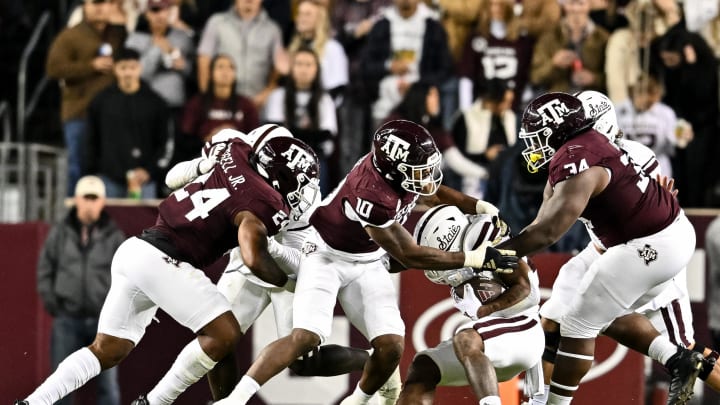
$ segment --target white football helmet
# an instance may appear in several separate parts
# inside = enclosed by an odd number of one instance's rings
[[[589,90],[585,90],[576,94],[576,97],[580,99],[587,114],[595,120],[595,124],[593,125],[593,129],[607,137],[614,144],[622,135],[620,131],[614,106],[611,100],[605,95],[597,91]]]
[[[470,222],[464,213],[456,206],[446,205],[438,205],[425,212],[415,225],[414,238],[419,245],[431,247],[452,252],[462,251],[463,234]],[[427,278],[434,283],[448,285],[459,285],[464,277],[460,272],[473,269],[454,270],[425,270],[424,272]]]

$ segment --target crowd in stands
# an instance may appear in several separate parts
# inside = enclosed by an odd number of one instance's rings
[[[468,193],[490,199],[510,217],[531,218],[533,203],[542,192],[543,175],[527,176],[518,165],[517,130],[525,103],[545,91],[573,92],[590,89],[607,93],[614,104],[625,136],[642,142],[656,151],[665,172],[675,177],[681,203],[684,207],[720,207],[720,173],[711,163],[720,150],[718,139],[718,58],[720,54],[720,19],[717,0],[513,0],[230,0],[207,2],[192,0],[81,0],[48,51],[46,74],[59,81],[62,91],[62,118],[66,145],[70,154],[70,191],[81,174],[97,174],[119,185],[138,183],[158,190],[141,196],[163,196],[162,175],[171,163],[195,157],[203,141],[224,127],[247,131],[265,122],[281,123],[315,148],[322,161],[322,189],[325,195],[369,148],[373,128],[391,118],[407,118],[427,126],[444,152],[446,170],[445,182]],[[139,85],[124,89],[121,82],[127,60],[139,62]],[[97,162],[112,154],[112,174]]]

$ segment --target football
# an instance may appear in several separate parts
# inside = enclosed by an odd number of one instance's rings
[[[459,299],[463,299],[464,289],[466,284],[470,284],[481,303],[485,304],[494,300],[505,290],[504,285],[498,280],[480,277],[476,277],[452,289],[453,296],[455,296]]]

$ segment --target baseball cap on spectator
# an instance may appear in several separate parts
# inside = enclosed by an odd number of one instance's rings
[[[114,62],[129,60],[135,60],[140,61],[140,54],[135,49],[123,47],[116,52],[113,56]]]
[[[147,6],[148,10],[154,11],[167,8],[171,6],[172,5],[170,0],[149,0]]]
[[[96,196],[94,197],[104,198],[106,195],[105,186],[103,182],[98,176],[89,175],[81,178],[76,185],[75,190],[75,196],[77,197]]]

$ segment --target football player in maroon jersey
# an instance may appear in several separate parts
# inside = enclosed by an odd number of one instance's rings
[[[266,308],[272,305],[275,316],[276,331],[278,336],[288,336],[292,329],[292,308],[293,292],[264,282],[254,275],[243,263],[239,247],[235,247],[229,254],[229,261],[224,272],[217,283],[218,289],[230,303],[243,336]],[[261,138],[266,140],[275,137],[294,137],[285,127],[273,124],[266,124],[255,129],[247,134],[233,129],[225,129],[217,133],[203,147],[201,157],[176,164],[168,173],[165,180],[169,187],[176,189],[192,181],[209,170],[217,161],[215,145],[225,143],[234,138],[240,139],[253,147]],[[362,370],[369,356],[367,350],[328,344],[317,347],[288,367],[298,376],[334,376]],[[269,238],[268,252],[291,279],[297,277],[300,259],[300,248],[305,237],[310,231],[308,220],[312,207],[297,219],[291,218],[286,227],[273,237]],[[162,379],[145,395],[140,395],[131,405],[160,405],[173,403],[183,391],[179,390],[175,381],[184,379],[186,375],[201,366],[197,364],[199,360],[189,362],[184,360],[196,344],[192,341],[183,350]],[[213,399],[218,400],[226,397],[238,381],[235,356],[231,354],[219,362],[207,375]],[[399,373],[385,384],[377,393],[385,401],[395,402],[398,396],[395,388],[401,385]],[[320,194],[315,194],[315,199],[311,205],[314,209],[320,202]],[[393,394],[392,398],[383,398],[384,393]]]
[[[68,356],[50,377],[20,404],[51,404],[82,385],[105,369],[115,366],[126,357],[140,340],[158,308],[162,309],[179,322],[199,335],[193,346],[180,361],[196,364],[182,381],[175,381],[181,390],[196,381],[231,351],[240,335],[240,329],[227,300],[200,269],[214,262],[230,249],[239,245],[243,262],[259,279],[276,286],[289,286],[288,276],[278,266],[267,251],[267,238],[282,229],[290,217],[299,217],[319,191],[317,156],[303,141],[290,138],[273,138],[252,147],[237,139],[214,147],[223,149],[213,169],[173,193],[160,204],[157,223],[137,237],[130,238],[119,247],[112,262],[112,284],[100,315],[97,337],[91,345]]]
[[[360,382],[352,395],[344,400],[343,404],[365,404],[396,369],[404,348],[404,327],[397,303],[397,294],[382,257],[387,253],[405,267],[441,270],[468,266],[476,268],[489,267],[512,268],[518,264],[513,252],[499,251],[486,244],[468,252],[449,252],[417,245],[412,236],[402,225],[420,196],[427,198],[430,206],[440,202],[448,202],[468,213],[484,212],[495,207],[440,185],[442,174],[440,170],[441,155],[432,138],[425,128],[409,121],[395,120],[382,125],[374,134],[372,151],[360,160],[337,188],[323,201],[309,219],[316,232],[304,242],[302,259],[293,305],[293,330],[291,334],[272,343],[264,349],[229,397],[215,404],[245,404],[263,384],[302,355],[321,343],[330,335],[335,301],[339,301],[352,324],[368,339],[374,350],[364,369]]]
[[[514,249],[522,256],[544,249],[556,241],[581,217],[597,237],[596,242],[606,252],[594,261],[579,287],[578,293],[561,320],[559,347],[551,380],[548,405],[569,404],[582,378],[592,365],[595,339],[615,318],[632,312],[654,298],[668,282],[687,265],[695,249],[695,233],[673,194],[651,178],[603,135],[592,129],[594,120],[577,97],[564,93],[548,93],[533,99],[523,114],[520,136],[528,146],[522,153],[531,172],[548,165],[549,174],[543,201],[535,221],[516,236],[497,246]],[[702,366],[702,355],[673,344],[659,334],[646,319],[639,329],[647,326],[649,333],[641,335],[635,347],[661,361],[672,373],[669,404],[685,404],[692,394],[692,386]]]

